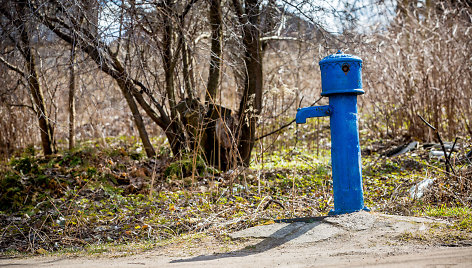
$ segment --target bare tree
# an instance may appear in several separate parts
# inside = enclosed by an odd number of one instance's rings
[[[76,78],[75,64],[76,58],[76,51],[75,46],[76,45],[72,44],[70,50],[70,64],[69,68],[70,72],[68,104],[69,116],[69,150],[72,150],[75,146],[75,120],[76,110],[75,106]]]
[[[309,52],[311,58],[325,56],[331,46],[349,46],[354,38],[361,40],[360,36],[353,33],[356,19],[348,13],[359,11],[354,5],[345,5],[343,11],[329,10],[325,4],[308,1],[206,0],[118,1],[98,1],[92,0],[62,1],[26,0],[25,8],[34,20],[72,47],[71,54],[69,74],[69,148],[73,147],[75,73],[73,61],[74,54],[80,53],[94,62],[96,67],[114,81],[113,86],[117,88],[126,102],[146,153],[150,158],[156,154],[148,134],[159,128],[166,136],[174,156],[181,156],[187,154],[202,156],[209,163],[224,169],[239,165],[249,165],[256,138],[257,124],[264,119],[264,103],[267,99],[268,85],[274,85],[273,81],[264,84],[267,79],[281,79],[279,74],[271,74],[276,68],[266,69],[265,62],[282,61],[281,54],[294,52],[293,44],[297,45],[297,59],[306,59],[304,50]],[[331,34],[322,28],[316,15],[320,12],[333,13],[349,21],[349,27],[341,27],[341,31],[350,32],[350,41],[343,42],[341,34]],[[284,110],[279,114],[296,109],[301,97],[298,91],[290,101],[282,95],[281,107],[277,107],[277,101],[272,101],[274,110]],[[315,82],[308,85],[297,73],[296,87],[310,88]],[[225,97],[229,91],[236,99],[229,101]],[[8,0],[9,5],[16,5],[18,1]],[[306,68],[299,65],[296,70]]]
[[[233,0],[233,5],[239,21],[242,27],[243,42],[245,71],[243,93],[240,103],[238,113],[239,117],[240,139],[238,147],[242,160],[245,165],[249,165],[250,158],[255,139],[255,129],[257,117],[261,113],[262,105],[262,88],[263,84],[262,71],[262,47],[260,39],[261,33],[259,25],[260,21],[261,7],[260,1],[254,0],[248,0],[241,4],[239,0]]]
[[[48,113],[37,69],[37,60],[34,48],[34,42],[31,36],[35,29],[36,22],[31,13],[29,8],[25,2],[5,2],[0,7],[0,13],[2,16],[7,28],[3,28],[3,33],[8,35],[4,37],[11,39],[17,50],[24,60],[24,67],[17,66],[0,55],[0,60],[4,65],[24,78],[29,89],[34,105],[33,107],[38,119],[43,151],[44,155],[50,155],[55,151],[53,129]]]
[[[210,1],[208,8],[211,33],[211,51],[207,89],[206,106],[202,111],[202,104],[185,100],[185,96],[179,94],[176,88],[176,68],[178,61],[182,59],[186,88],[190,87],[188,81],[188,55],[184,27],[193,23],[184,19],[198,1],[193,0],[183,4],[168,0],[156,3],[155,8],[152,12],[135,2],[123,3],[117,8],[121,9],[118,19],[121,21],[119,34],[116,40],[109,43],[76,19],[80,17],[87,18],[84,7],[80,4],[52,1],[39,5],[40,2],[30,2],[31,6],[39,20],[58,36],[70,44],[74,44],[92,58],[100,69],[115,79],[132,113],[147,155],[152,157],[155,153],[149,140],[137,103],[150,118],[164,130],[175,156],[192,147],[188,145],[189,141],[195,140],[196,133],[188,127],[190,121],[183,112],[190,110],[198,110],[199,114],[207,115],[208,119],[200,120],[199,127],[205,127],[205,123],[214,119],[215,102],[210,100],[216,97],[220,74],[222,35],[221,1]],[[237,145],[238,153],[234,152],[241,163],[248,164],[255,137],[255,124],[262,107],[262,50],[260,38],[260,20],[261,4],[257,1],[249,1],[243,4],[235,1],[232,6],[236,12],[241,28],[244,60],[246,73],[238,115],[239,127],[237,133],[225,133],[232,130],[224,121],[223,131],[218,136],[229,135]],[[163,103],[156,98],[155,90],[149,88],[149,75],[132,68],[131,61],[126,60],[131,53],[135,53],[140,45],[139,38],[151,41],[159,48],[164,76],[164,88],[165,98]],[[223,110],[216,107],[217,113],[221,116]],[[222,136],[213,140],[221,144]],[[217,135],[217,131],[212,131],[209,136]],[[188,93],[187,98],[198,94]],[[188,107],[183,111],[178,110],[183,106]],[[209,146],[209,150],[214,151],[215,147]],[[125,31],[121,27],[129,26]]]

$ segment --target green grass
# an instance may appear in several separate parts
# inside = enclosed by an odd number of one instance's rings
[[[454,221],[452,226],[453,228],[469,232],[472,232],[472,212],[471,208],[467,207],[459,206],[448,206],[444,205],[438,206],[432,206],[428,205],[423,208],[418,213],[419,215],[426,216],[446,218]]]
[[[73,152],[65,151],[48,158],[40,157],[31,147],[8,162],[0,164],[0,199],[3,205],[0,209],[3,216],[18,219],[9,225],[0,239],[0,245],[10,245],[12,241],[22,246],[16,248],[18,253],[31,252],[41,247],[49,252],[85,251],[91,254],[108,253],[117,250],[126,251],[125,247],[148,248],[150,244],[162,244],[182,236],[203,233],[215,235],[271,222],[275,219],[326,215],[333,208],[331,171],[329,150],[320,146],[318,151],[308,145],[308,138],[302,139],[295,145],[288,148],[278,147],[266,151],[256,150],[250,168],[221,172],[206,165],[201,158],[197,158],[197,167],[192,169],[193,158],[183,157],[172,162],[160,161],[159,172],[155,177],[152,191],[150,191],[151,179],[148,159],[144,156],[137,139],[132,137],[115,137],[102,140],[82,142]],[[411,186],[427,177],[444,178],[439,163],[429,162],[420,156],[403,156],[399,158],[387,158],[375,153],[362,157],[365,205],[377,212],[447,218],[455,222],[450,228],[465,232],[472,232],[472,210],[465,206],[441,206],[426,200],[411,200],[408,191]],[[33,248],[24,238],[27,233],[40,233],[49,239],[36,243]],[[135,179],[144,185],[139,189],[129,188]],[[162,144],[156,149],[164,155],[169,153]],[[8,249],[9,255],[16,250]]]
[[[314,174],[318,172],[320,167],[330,169],[329,165],[330,161],[330,151],[325,149],[321,151],[319,155],[314,152],[302,147],[303,148],[275,150],[268,153],[264,153],[263,155],[259,155],[257,159],[254,159],[251,169],[255,170],[288,169],[295,169],[299,171],[315,170]]]

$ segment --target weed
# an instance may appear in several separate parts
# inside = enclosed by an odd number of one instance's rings
[[[448,206],[444,204],[440,206],[434,206],[428,205],[418,212],[419,215],[438,217],[449,219],[455,223],[451,227],[459,230],[466,231],[472,233],[472,210],[468,207]]]
[[[271,223],[274,219],[326,215],[333,207],[331,171],[329,164],[329,155],[317,155],[315,151],[303,150],[285,150],[263,153],[265,158],[248,169],[240,169],[222,172],[207,167],[200,157],[184,156],[172,163],[157,159],[134,160],[129,151],[125,154],[122,149],[134,147],[134,139],[110,138],[111,143],[103,147],[99,143],[89,142],[74,150],[45,159],[28,155],[22,155],[1,166],[0,197],[2,213],[0,219],[1,226],[8,226],[0,240],[0,247],[9,251],[34,252],[41,247],[49,252],[69,250],[73,253],[80,249],[93,254],[103,253],[110,254],[122,248],[166,243],[188,234],[209,234],[216,235],[252,226]],[[409,215],[413,214],[447,218],[454,220],[454,224],[448,228],[459,233],[450,239],[459,239],[463,232],[471,232],[471,210],[466,206],[434,206],[426,200],[410,200],[408,189],[426,176],[441,176],[440,172],[431,172],[421,158],[413,156],[398,160],[387,159],[374,152],[363,159],[364,168],[365,204],[377,211]],[[41,234],[42,239],[36,238],[34,245],[24,238],[26,233]],[[155,174],[154,190],[149,192],[151,171]],[[409,169],[411,161],[415,161],[420,166]],[[424,239],[405,235],[404,239]],[[429,204],[423,211],[419,208]]]

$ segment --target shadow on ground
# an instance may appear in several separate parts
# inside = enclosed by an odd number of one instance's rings
[[[59,258],[52,260],[42,261],[40,261],[36,264],[43,266],[43,265],[52,264],[50,265],[55,264],[68,258],[63,257],[65,258]],[[23,263],[19,262],[21,263],[14,263],[0,264],[0,267],[13,267],[20,266],[24,267],[27,266],[31,266],[31,263],[26,263],[28,262]],[[1,259],[15,259],[15,257],[2,257]]]
[[[323,224],[327,224],[322,220],[326,217],[318,217],[315,222],[311,222],[314,218],[304,218],[301,220],[283,220],[279,222],[285,223],[285,226],[272,233],[267,234],[265,239],[254,245],[238,250],[226,253],[219,253],[208,255],[202,255],[190,258],[174,260],[170,263],[180,263],[206,261],[235,257],[244,257],[261,253],[295,240],[315,229]]]

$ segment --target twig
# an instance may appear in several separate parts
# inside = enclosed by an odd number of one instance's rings
[[[450,162],[448,155],[443,142],[438,131],[436,131],[436,135],[440,143],[442,150],[443,150],[446,161],[446,171],[450,171],[448,170],[448,166],[449,166],[454,174],[455,174],[455,171],[451,163]]]
[[[456,137],[450,152],[449,153],[448,157],[450,160],[453,151],[454,151],[455,146],[457,142],[459,139],[460,138]]]
[[[418,114],[418,115],[423,122],[432,129],[434,130],[437,137],[439,141],[445,157],[446,163],[446,170],[447,174],[449,172],[449,168],[452,170],[453,174],[456,174],[454,169],[451,163],[450,162],[449,157],[446,150],[443,142],[441,138],[438,130],[425,120],[422,116]],[[452,154],[452,149],[451,152]],[[457,142],[457,139],[456,140]]]
[[[257,213],[259,210],[261,206],[267,198],[268,199],[269,199],[270,202],[271,198],[270,196],[265,196],[261,201],[257,207],[255,213],[253,214],[257,214]],[[264,206],[264,210],[265,208],[267,206]],[[271,202],[266,203],[268,204]]]
[[[260,202],[255,211],[255,212],[252,213],[253,217],[252,216],[251,221],[255,221],[255,220],[259,213],[259,210],[261,206],[264,202],[266,199],[270,199],[269,200],[264,207],[263,209],[264,211],[272,199],[273,198],[269,196],[265,196]]]
[[[434,127],[429,123],[420,115],[418,115],[423,122],[428,126],[435,131],[436,131],[436,128]]]
[[[276,133],[284,129],[292,124],[297,120],[295,119],[293,119],[293,120],[286,124],[282,126],[278,129],[271,132],[255,139],[255,141],[257,141],[271,135]],[[320,101],[323,97],[321,97],[318,99],[309,106],[311,107],[313,106]],[[300,106],[302,99],[303,101],[303,96],[302,98],[299,105]]]
[[[266,137],[274,134],[280,131],[294,123],[296,120],[297,119],[293,119],[293,120],[286,124],[280,127],[280,128],[269,133],[255,139],[257,140],[254,141],[257,141]]]
[[[154,183],[156,175],[155,169],[156,169],[157,162],[154,158],[154,164],[152,170],[151,178],[151,182],[150,186],[148,199],[152,201],[152,198]]]
[[[278,205],[283,209],[285,209],[285,208],[281,202],[277,200],[271,199],[270,199],[264,207],[263,210],[266,210],[272,202],[273,203],[274,203]]]

